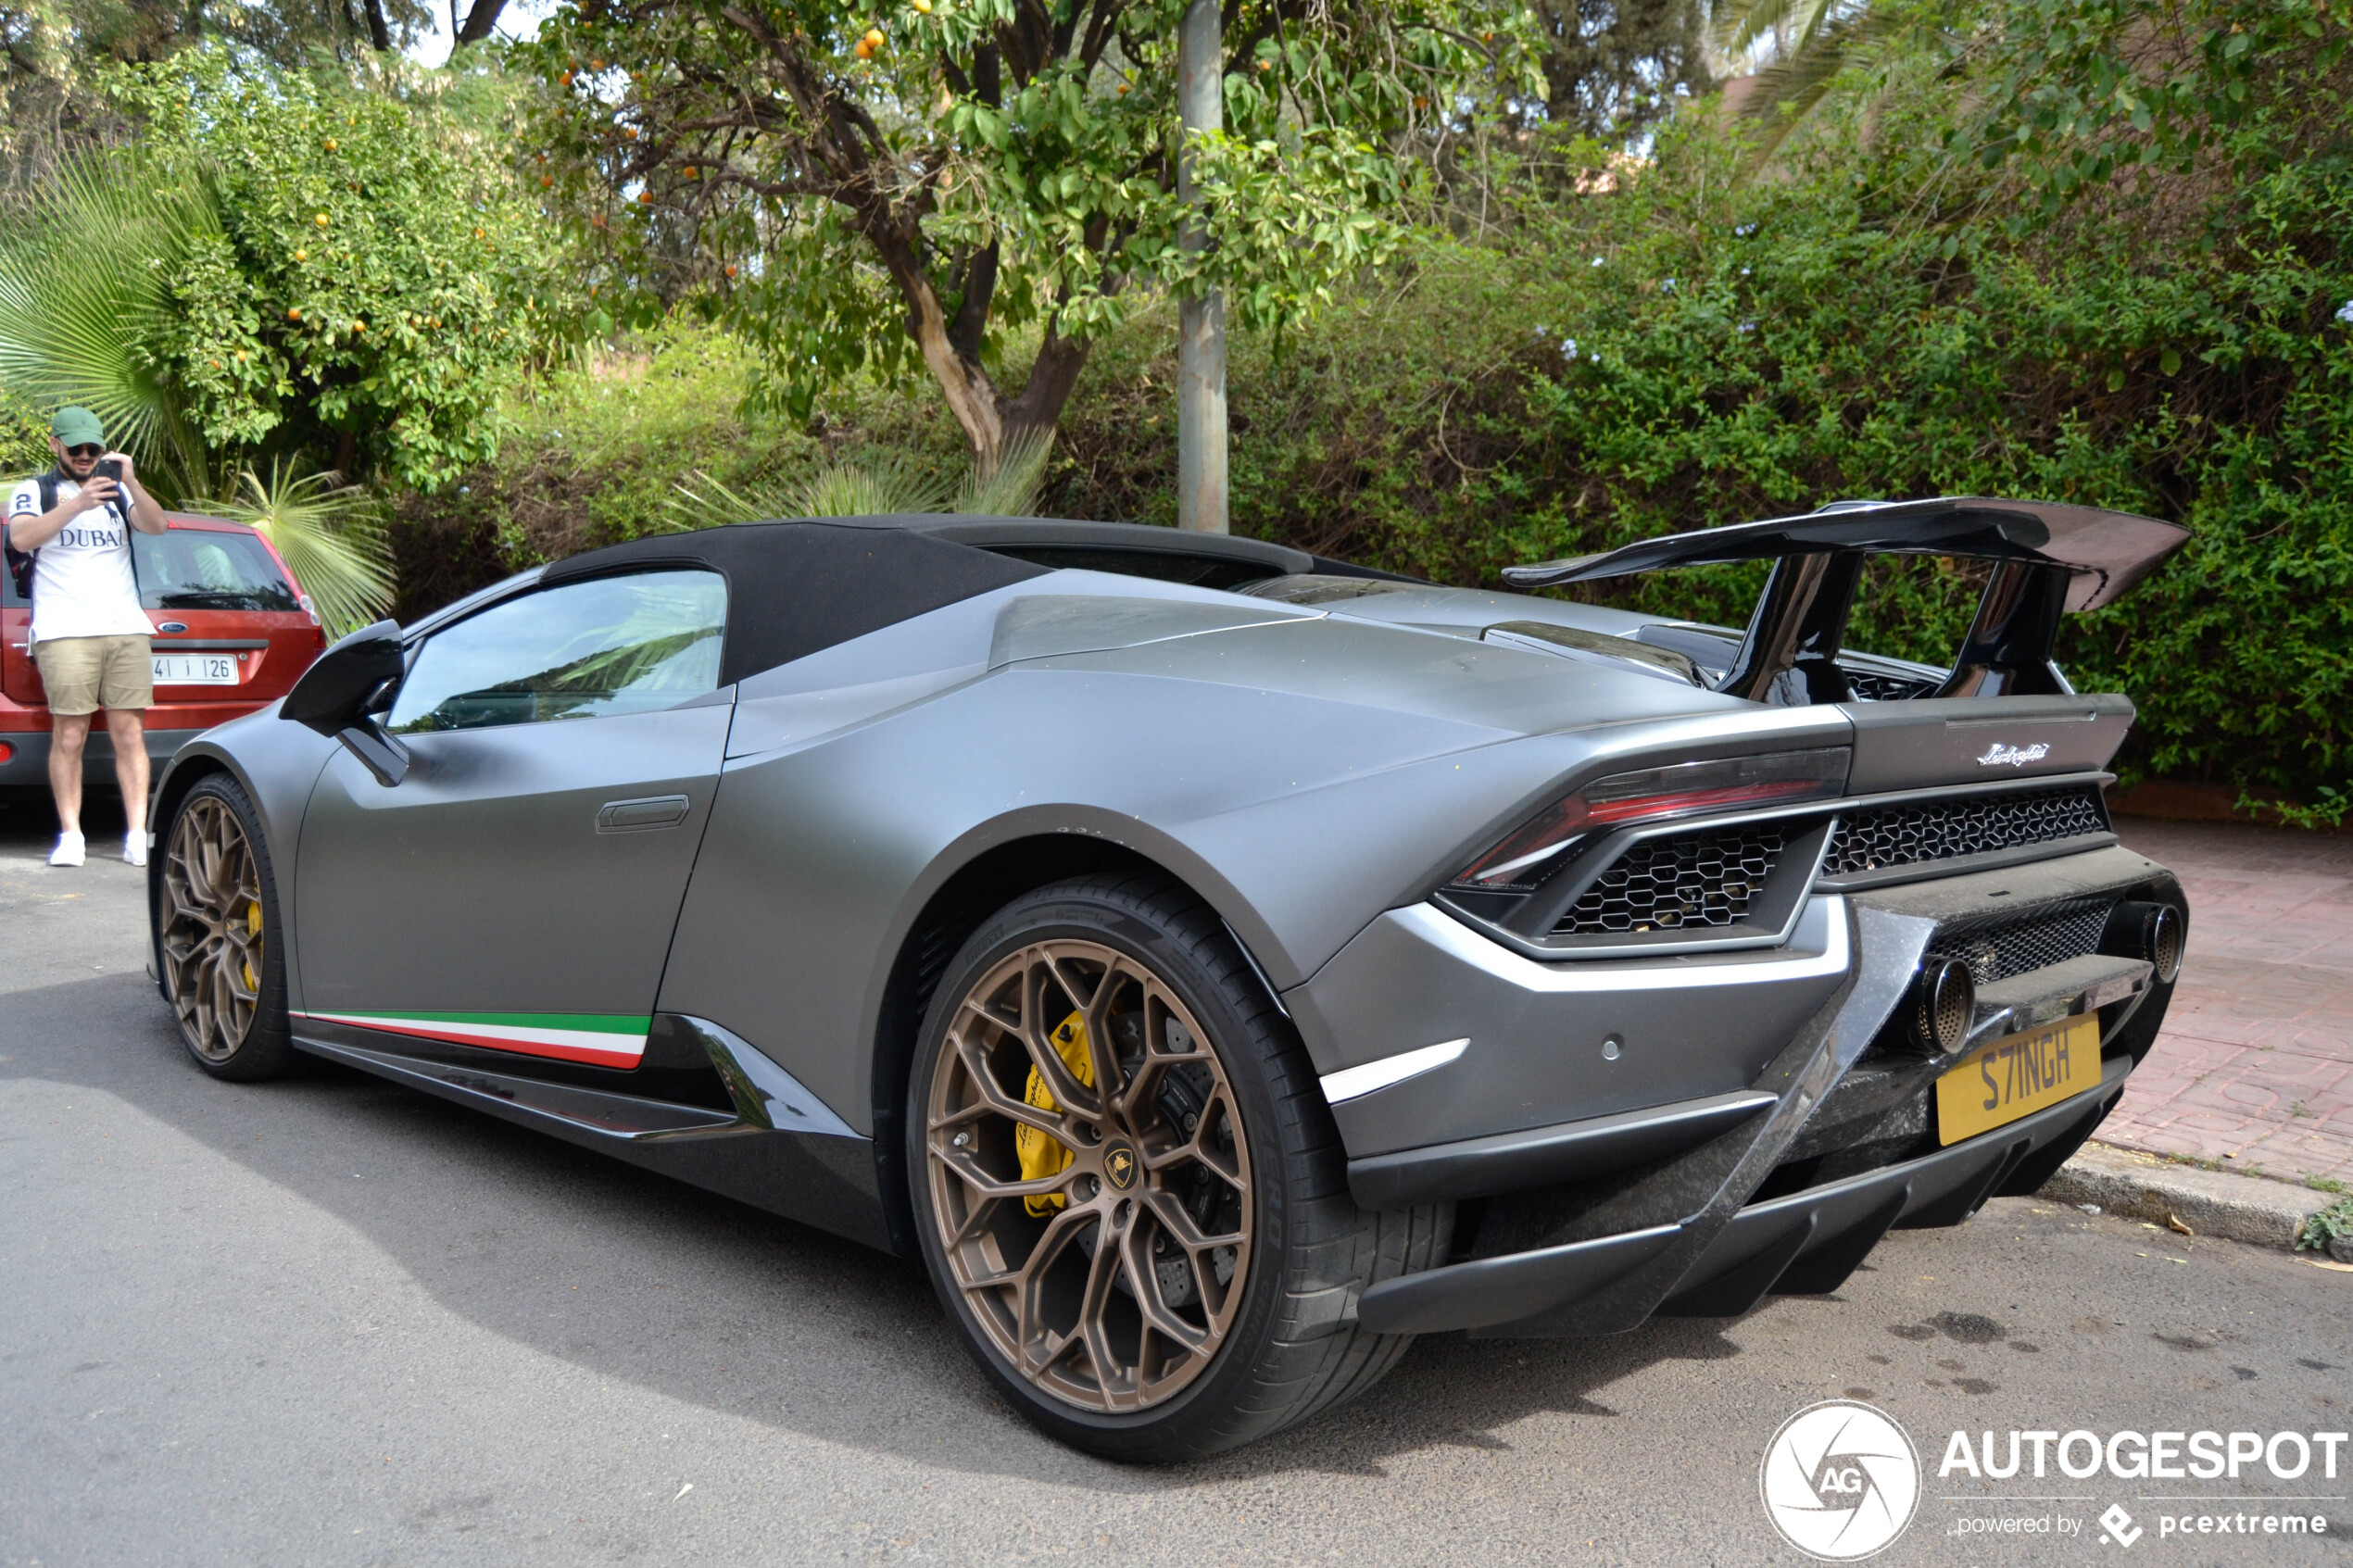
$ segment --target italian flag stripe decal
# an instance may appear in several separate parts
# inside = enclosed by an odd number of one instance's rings
[[[613,1015],[459,1012],[314,1011],[296,1016],[455,1044],[624,1069],[635,1068],[643,1057],[651,1018]]]

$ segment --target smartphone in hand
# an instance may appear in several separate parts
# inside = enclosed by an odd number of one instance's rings
[[[94,464],[94,476],[109,480],[119,486],[122,483],[123,475],[120,458],[107,458]]]

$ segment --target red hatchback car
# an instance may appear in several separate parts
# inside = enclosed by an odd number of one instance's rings
[[[195,734],[254,710],[283,695],[326,644],[325,633],[296,578],[264,535],[235,522],[170,512],[163,535],[132,533],[134,565],[145,608],[153,624],[155,704],[145,713],[145,740],[151,759],[159,765]],[[51,716],[28,644],[31,609],[6,572],[0,572],[0,788],[45,788]],[[113,788],[112,748],[102,725],[94,725],[86,754],[85,788]]]

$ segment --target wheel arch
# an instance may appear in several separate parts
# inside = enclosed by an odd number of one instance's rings
[[[1166,877],[1213,906],[1256,971],[1250,943],[1222,901],[1170,863],[1176,856],[1155,854],[1099,834],[1066,829],[1027,832],[976,847],[949,871],[923,900],[895,947],[876,1014],[872,1056],[874,1150],[893,1249],[903,1256],[916,1256],[912,1208],[905,1176],[902,1115],[911,1067],[927,1004],[948,965],[970,935],[992,914],[1030,891],[1074,878],[1115,872],[1151,872]]]

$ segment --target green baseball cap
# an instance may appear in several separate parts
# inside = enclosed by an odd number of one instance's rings
[[[54,435],[69,447],[92,443],[104,444],[105,438],[102,423],[93,412],[84,408],[69,406],[58,409],[53,417],[51,428]]]

